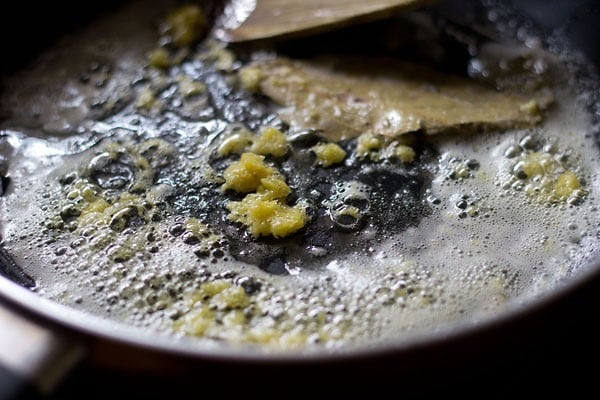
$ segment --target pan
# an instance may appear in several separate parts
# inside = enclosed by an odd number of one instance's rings
[[[537,370],[535,377],[547,376],[562,357],[569,362],[579,362],[580,358],[560,352],[557,361],[544,353],[544,346],[555,345],[556,341],[565,341],[574,352],[597,352],[590,325],[590,314],[598,303],[596,293],[599,277],[598,260],[592,260],[590,267],[547,295],[519,309],[504,311],[477,324],[420,335],[408,341],[336,352],[298,353],[275,353],[245,352],[235,348],[205,347],[186,339],[173,339],[150,330],[113,322],[51,301],[28,289],[35,284],[29,276],[27,265],[15,263],[9,253],[2,249],[2,271],[6,278],[0,278],[1,317],[3,321],[0,386],[6,399],[37,392],[49,393],[72,367],[81,362],[104,366],[105,370],[127,371],[125,376],[144,380],[133,390],[189,392],[196,388],[197,382],[189,377],[202,376],[207,380],[234,379],[243,387],[230,389],[232,393],[253,396],[257,382],[288,382],[291,378],[308,384],[296,391],[309,394],[324,384],[337,390],[351,391],[364,385],[394,386],[399,376],[403,376],[401,384],[411,393],[427,393],[445,388],[457,389],[470,381],[462,374],[473,374],[487,384],[502,376],[535,374],[513,364],[523,363]],[[87,10],[84,17],[61,3],[51,5],[36,4],[35,12],[27,5],[17,5],[12,18],[3,23],[3,38],[9,38],[15,22],[27,16],[32,24],[49,33],[33,40],[23,37],[3,43],[6,51],[13,55],[12,61],[3,65],[3,73],[8,74],[24,65],[32,55],[49,45],[55,38],[121,6],[118,2],[107,2]],[[562,2],[549,7],[539,1],[519,2],[513,11],[519,22],[552,38],[551,33],[561,29],[572,45],[598,66],[599,56],[593,39],[597,38],[597,10],[591,2]],[[478,2],[461,2],[453,5],[443,3],[428,12],[481,18],[482,9]],[[579,369],[575,369],[583,381],[591,376]],[[538,363],[550,360],[551,368],[542,368]],[[262,388],[263,393],[276,394],[275,388]],[[438,385],[428,388],[430,376]],[[2,179],[4,187],[12,184],[7,178]],[[221,387],[206,389],[218,394]],[[567,377],[574,375],[559,368]],[[157,381],[149,384],[148,376]]]

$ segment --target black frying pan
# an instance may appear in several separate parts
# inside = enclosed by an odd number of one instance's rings
[[[114,327],[40,298],[22,287],[29,284],[27,276],[2,253],[0,257],[0,270],[8,279],[0,277],[0,315],[12,322],[0,328],[5,332],[23,323],[23,336],[13,336],[13,349],[33,337],[40,339],[29,347],[51,363],[27,374],[23,370],[7,368],[0,353],[0,398],[53,386],[52,371],[58,376],[77,360],[85,359],[83,366],[58,392],[57,397],[99,397],[119,393],[109,385],[122,384],[127,394],[219,394],[225,387],[226,393],[255,397],[277,393],[273,383],[284,383],[286,393],[313,395],[325,385],[338,391],[352,391],[365,386],[391,388],[396,395],[468,393],[475,387],[509,396],[517,389],[534,390],[538,394],[554,394],[562,389],[568,392],[594,387],[594,367],[598,354],[596,319],[599,304],[600,265],[546,299],[518,313],[503,315],[479,327],[458,331],[452,334],[425,338],[408,346],[384,348],[350,354],[315,356],[303,358],[279,356],[249,356],[201,352],[159,338],[143,336],[134,331]],[[59,36],[94,18],[97,14],[118,6],[119,1],[106,1],[73,8],[66,2],[40,2],[14,3],[12,11],[3,11],[0,22],[0,35],[4,57],[0,67],[4,74],[16,69]],[[575,48],[581,49],[596,65],[600,66],[599,34],[600,13],[594,0],[546,2],[541,0],[515,1],[516,9],[546,34],[561,26]],[[444,2],[440,8],[461,17],[477,16],[481,9],[476,1]],[[32,386],[26,377],[46,377],[46,383],[38,381]],[[580,367],[583,360],[592,361],[592,370]],[[233,383],[220,386],[215,383],[224,377]],[[30,36],[23,34],[27,29],[38,33]],[[78,385],[77,379],[85,382],[85,387]],[[99,372],[102,381],[92,375]]]

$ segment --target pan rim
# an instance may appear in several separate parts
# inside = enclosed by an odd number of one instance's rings
[[[468,338],[478,336],[510,324],[519,322],[558,305],[589,284],[600,280],[600,259],[594,259],[565,281],[558,282],[554,287],[520,305],[512,304],[492,316],[487,316],[478,321],[461,320],[438,331],[431,331],[398,340],[386,340],[371,344],[352,345],[345,349],[332,351],[319,348],[319,351],[262,351],[246,349],[242,346],[221,346],[205,343],[199,339],[174,337],[149,328],[139,327],[101,317],[67,306],[46,298],[13,282],[6,277],[0,276],[0,306],[10,307],[24,313],[27,318],[48,328],[63,331],[68,335],[105,341],[155,353],[181,357],[197,360],[221,362],[237,362],[298,364],[316,362],[338,362],[388,355],[399,355],[455,343]]]

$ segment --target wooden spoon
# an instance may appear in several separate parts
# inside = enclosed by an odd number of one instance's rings
[[[391,16],[398,11],[413,8],[434,2],[436,0],[231,0],[225,8],[221,21],[222,28],[218,35],[221,39],[231,42],[239,42],[295,36],[320,32],[337,28],[355,23],[361,23]]]

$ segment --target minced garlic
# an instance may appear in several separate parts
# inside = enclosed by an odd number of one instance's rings
[[[226,206],[230,211],[229,219],[235,222],[239,222],[247,226],[251,234],[255,237],[272,235],[276,238],[280,238],[285,237],[299,230],[305,225],[307,218],[305,210],[299,206],[292,207],[286,204],[281,200],[268,200],[263,198],[261,194],[257,193],[253,193],[248,195],[239,202],[232,201]]]
[[[557,199],[562,200],[569,198],[575,191],[581,188],[581,184],[579,180],[575,174],[571,171],[566,171],[558,176],[553,183],[553,192],[557,198]]]
[[[394,154],[398,159],[404,163],[412,163],[414,160],[416,156],[416,152],[415,151],[412,147],[404,145],[398,145],[394,147]]]
[[[177,78],[178,84],[178,88],[181,95],[185,98],[194,96],[205,93],[207,89],[206,84],[202,82],[196,80],[183,74],[179,74]]]
[[[205,34],[207,27],[207,21],[203,12],[199,6],[190,4],[179,7],[165,17],[166,28],[166,32],[171,38],[174,45],[180,47],[191,45],[198,40]]]
[[[172,61],[169,52],[164,48],[156,48],[150,52],[149,57],[149,63],[152,67],[160,69],[167,69],[172,65]]]
[[[329,167],[329,166],[341,163],[346,157],[346,152],[338,145],[334,143],[322,143],[312,147],[311,150],[316,156],[317,162],[320,165],[324,167]]]
[[[244,152],[252,145],[253,141],[253,137],[252,132],[244,128],[242,131],[234,134],[230,136],[222,142],[217,151],[219,156],[223,157],[227,156],[231,154],[240,154]]]
[[[223,189],[231,189],[241,193],[247,193],[255,191],[260,186],[262,178],[270,177],[277,174],[276,170],[264,162],[264,156],[259,155],[252,153],[243,153],[239,161],[232,163],[224,172],[225,183],[223,185]]]
[[[266,127],[258,137],[254,139],[250,150],[256,154],[265,155],[271,155],[275,157],[282,157],[288,152],[288,142],[286,136],[278,129],[274,127]]]
[[[566,202],[573,203],[579,201],[587,194],[587,190],[583,188],[580,180],[576,174],[562,161],[560,156],[544,151],[536,151],[522,154],[512,168],[511,172],[513,177],[509,183],[514,186],[520,187],[530,196],[536,198],[540,201],[549,203]]]
[[[254,135],[248,130],[244,128],[241,131],[230,136],[222,142],[218,149],[218,154],[223,157],[232,154],[240,154],[246,151],[259,155],[266,156],[271,156],[279,158],[284,156],[288,150],[288,142],[286,136],[278,129],[274,127],[267,127],[262,130],[261,135]]]
[[[357,142],[356,153],[358,157],[363,158],[369,155],[370,152],[379,150],[383,144],[383,140],[379,137],[375,135],[366,133],[358,136]]]
[[[250,66],[240,69],[238,75],[241,86],[245,89],[252,92],[258,92],[260,88],[260,83],[262,79],[262,74],[259,68]]]
[[[153,91],[150,87],[145,87],[147,88],[142,89],[139,94],[135,104],[136,108],[147,110],[151,110],[160,105],[158,100],[157,100]]]
[[[256,237],[272,235],[277,238],[285,237],[297,231],[305,225],[307,218],[304,208],[300,206],[290,207],[285,201],[291,190],[279,173],[273,168],[264,163],[264,157],[251,153],[243,153],[239,161],[232,164],[227,168],[224,174],[225,182],[223,189],[232,189],[242,193],[250,193],[240,201],[231,201],[226,205],[230,213],[228,219],[234,222],[238,222],[247,226],[251,234]]]

